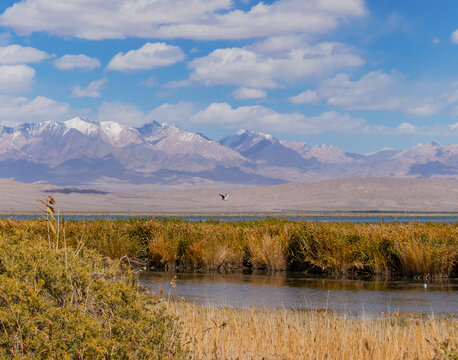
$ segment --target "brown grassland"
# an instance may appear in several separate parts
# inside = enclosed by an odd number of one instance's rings
[[[457,359],[458,353],[457,320],[452,317],[445,319],[436,319],[432,316],[426,319],[421,319],[411,315],[400,315],[395,313],[374,319],[347,319],[332,313],[323,313],[312,310],[261,310],[253,308],[249,310],[205,307],[182,301],[168,301],[168,309],[180,319],[183,331],[181,340],[188,344],[191,359],[337,359],[342,360],[365,359],[382,359],[386,360],[409,359],[423,360],[430,359]]]
[[[65,221],[61,220],[54,225],[58,230],[57,242],[59,247],[63,246],[64,233],[67,245],[77,248],[82,246],[92,249],[112,259],[125,258],[148,267],[182,271],[208,270],[229,271],[244,269],[276,271],[295,270],[341,276],[353,274],[426,278],[456,277],[458,268],[458,224],[432,223],[386,223],[364,224],[310,222],[270,219],[259,221],[226,222],[220,221],[193,222],[176,219],[149,219]],[[48,239],[49,224],[40,220],[15,221],[3,218],[0,222],[0,233],[11,235],[21,233],[30,238]]]
[[[330,312],[287,310],[237,309],[204,307],[175,299],[163,299],[142,289],[134,272],[125,264],[138,263],[175,269],[211,269],[228,270],[246,267],[279,271],[292,268],[342,275],[353,273],[431,277],[456,276],[458,228],[456,224],[380,224],[366,225],[292,222],[284,220],[272,220],[245,222],[205,222],[193,223],[180,220],[66,221],[57,216],[49,199],[43,204],[48,220],[15,221],[10,219],[0,219],[0,358],[41,359],[374,359],[458,359],[457,321],[453,316],[437,319],[432,316],[426,319],[413,315],[390,314],[373,319],[347,319]]]

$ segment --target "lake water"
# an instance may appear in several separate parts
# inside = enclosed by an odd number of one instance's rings
[[[179,297],[210,306],[226,306],[240,308],[247,308],[251,306],[262,308],[277,308],[332,309],[353,316],[372,316],[377,314],[397,312],[406,313],[431,314],[458,313],[458,281],[428,283],[426,289],[423,281],[387,280],[347,280],[311,277],[307,277],[300,273],[248,274],[176,274],[164,272],[145,272],[140,275],[141,284],[154,292]]]
[[[299,221],[322,222],[337,222],[368,223],[391,222],[397,221],[402,223],[421,222],[419,223],[430,222],[458,223],[458,216],[454,215],[446,216],[395,216],[378,214],[371,216],[364,215],[358,216],[293,216],[271,217],[241,216],[234,217],[232,216],[217,216],[213,217],[205,216],[174,216],[173,218],[196,222],[212,220],[219,221],[240,221],[263,220],[267,218],[272,218],[285,219]],[[123,220],[135,218],[146,219],[156,218],[157,219],[172,218],[172,217],[131,216],[130,216],[99,215],[101,216],[65,216],[65,220],[77,220],[75,221],[102,219],[114,220],[118,219]],[[40,217],[36,215],[0,215],[0,217],[21,220],[36,219]]]

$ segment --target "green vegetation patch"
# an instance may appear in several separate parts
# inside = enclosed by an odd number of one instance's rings
[[[0,235],[0,358],[10,357],[29,359],[178,359],[187,357],[178,340],[180,331],[178,319],[167,312],[165,306],[152,296],[140,292],[134,274],[128,269],[121,267],[120,262],[105,258],[84,246],[56,248],[55,243],[48,243],[46,237],[28,237],[42,224],[32,223],[13,230],[4,222],[3,231]]]

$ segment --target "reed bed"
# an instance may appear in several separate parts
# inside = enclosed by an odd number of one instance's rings
[[[226,308],[205,307],[183,301],[172,300],[168,302],[168,309],[180,319],[183,329],[182,342],[187,344],[192,359],[335,359],[343,360],[364,359],[384,359],[441,360],[458,358],[457,320],[452,317],[445,319],[436,319],[432,316],[426,319],[420,319],[410,315],[399,315],[395,313],[375,319],[347,319],[332,313],[322,313],[312,310],[261,310],[253,308],[248,310]]]
[[[182,271],[193,270],[209,270],[228,271],[246,269],[275,271],[296,270],[342,276],[354,274],[427,278],[453,277],[458,275],[458,224],[432,223],[389,223],[365,224],[310,222],[269,219],[261,221],[223,222],[214,221],[194,222],[176,219],[132,219],[124,220],[62,221],[58,224],[65,233],[67,244],[76,247],[83,245],[113,259],[127,258],[141,261],[148,267]],[[22,233],[25,237],[39,237],[44,239],[48,238],[49,226],[40,220],[17,221],[2,219],[0,223],[0,234]]]
[[[458,359],[457,321],[454,317],[422,319],[414,316],[400,316],[396,313],[375,319],[347,319],[331,312],[294,310],[240,309],[205,307],[179,300],[165,299],[144,292],[132,271],[117,259],[138,260],[170,267],[216,269],[245,267],[281,270],[299,266],[342,274],[357,270],[378,273],[438,276],[456,274],[457,226],[442,224],[385,224],[369,225],[310,223],[273,220],[235,223],[211,222],[194,223],[178,220],[147,220],[66,222],[54,212],[53,199],[42,201],[47,219],[26,221],[0,220],[0,358],[74,359],[98,358],[165,359]]]

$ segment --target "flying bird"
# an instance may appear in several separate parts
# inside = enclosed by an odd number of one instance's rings
[[[219,194],[221,197],[223,201],[227,201],[229,196],[227,192],[225,195],[221,194]]]

